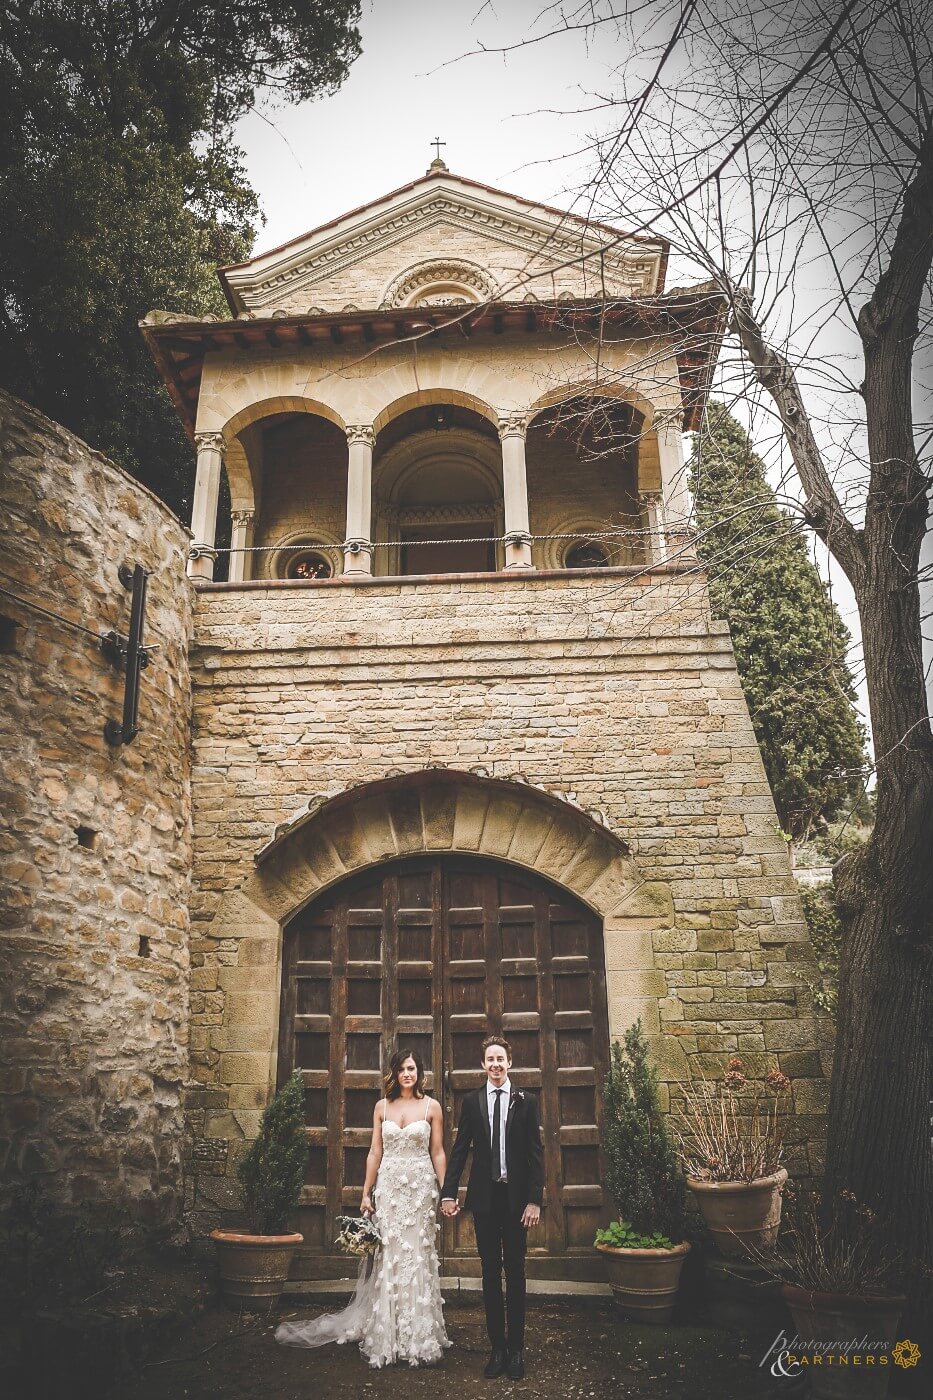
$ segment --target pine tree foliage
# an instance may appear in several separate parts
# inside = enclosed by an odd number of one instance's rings
[[[238,1165],[238,1176],[244,1188],[245,1205],[250,1231],[257,1234],[275,1235],[287,1233],[289,1217],[298,1205],[304,1180],[309,1149],[305,1129],[305,1098],[302,1073],[297,1069],[275,1096],[263,1113],[259,1133]]]
[[[609,1073],[606,1077],[604,1095],[604,1143],[607,1185],[620,1217],[639,1236],[664,1235],[676,1244],[684,1239],[686,1188],[675,1149],[660,1106],[656,1073],[649,1062],[647,1042],[639,1020],[624,1033],[624,1046],[617,1040],[612,1043]]]
[[[793,835],[805,834],[817,819],[832,817],[841,805],[861,791],[865,763],[865,733],[856,713],[853,677],[846,658],[851,638],[813,561],[794,519],[778,506],[763,465],[741,425],[721,404],[710,403],[689,467],[701,540],[700,553],[708,571],[713,613],[730,624],[738,671],[782,826]]]

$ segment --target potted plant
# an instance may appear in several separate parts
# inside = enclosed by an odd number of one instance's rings
[[[226,1301],[234,1308],[265,1312],[275,1306],[285,1285],[295,1248],[304,1240],[302,1234],[288,1232],[288,1218],[298,1205],[305,1176],[308,1148],[304,1119],[304,1091],[301,1071],[297,1069],[264,1110],[258,1135],[236,1169],[243,1188],[248,1231],[212,1230],[218,1256],[221,1284]]]
[[[613,1041],[609,1072],[605,1080],[603,1132],[607,1185],[620,1219],[596,1234],[595,1245],[605,1259],[615,1300],[625,1314],[642,1322],[665,1323],[671,1320],[683,1265],[691,1244],[684,1240],[685,1189],[674,1146],[668,1134],[658,1097],[657,1076],[648,1061],[648,1050],[640,1020],[625,1033],[623,1046]]]
[[[782,1194],[789,1175],[783,1165],[782,1107],[791,1082],[779,1069],[771,1069],[762,1080],[749,1080],[742,1059],[732,1056],[722,1081],[712,1082],[705,1078],[679,1085],[685,1102],[677,1132],[686,1182],[719,1251],[729,1259],[749,1259],[752,1250],[767,1249],[776,1242],[780,1222]]]
[[[796,1191],[792,1185],[787,1188],[787,1207],[780,1240],[773,1251],[752,1251],[763,1268],[782,1283],[781,1292],[789,1308],[797,1337],[803,1340],[797,1352],[789,1351],[783,1359],[784,1372],[798,1375],[806,1371],[814,1400],[879,1400],[886,1395],[893,1370],[892,1350],[907,1297],[901,1290],[906,1278],[907,1263],[887,1245],[883,1221],[847,1189],[827,1200],[815,1189]],[[871,1345],[872,1364],[860,1352],[858,1364],[851,1352],[853,1339],[866,1339]],[[902,1366],[916,1365],[916,1348],[909,1342],[900,1342]],[[845,1364],[832,1365],[831,1356],[847,1357]],[[817,1353],[823,1358],[818,1365],[811,1362]]]

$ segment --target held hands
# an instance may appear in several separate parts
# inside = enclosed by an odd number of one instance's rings
[[[453,1218],[460,1213],[460,1206],[458,1200],[448,1199],[444,1199],[440,1205],[441,1213],[448,1218]]]
[[[521,1223],[525,1228],[529,1228],[538,1224],[540,1219],[540,1207],[536,1204],[528,1203],[521,1218]]]

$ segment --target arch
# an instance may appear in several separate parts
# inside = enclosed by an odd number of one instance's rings
[[[516,775],[492,779],[484,774],[440,767],[392,774],[335,792],[317,795],[275,831],[255,855],[255,866],[238,889],[226,892],[206,931],[208,937],[224,940],[232,960],[218,970],[218,990],[225,994],[223,1021],[215,1039],[220,1053],[216,1083],[237,1085],[237,1099],[255,1102],[257,1109],[215,1114],[211,1132],[235,1140],[256,1132],[261,1108],[275,1092],[283,925],[318,896],[349,877],[403,857],[437,853],[486,857],[542,876],[569,892],[602,920],[611,1036],[620,1036],[637,1017],[642,1018],[663,1079],[686,1077],[688,1067],[678,1038],[661,1034],[658,1000],[668,994],[664,972],[655,966],[654,938],[674,927],[673,901],[667,884],[644,879],[622,838],[597,814]]]
[[[572,548],[588,539],[599,541],[606,532],[615,532],[626,527],[626,519],[620,516],[614,519],[582,508],[562,515],[553,522],[552,538],[539,542],[539,567],[554,569],[567,568],[566,557]],[[623,558],[627,548],[634,556],[641,544],[638,522],[633,521],[631,527],[633,534],[630,541],[617,536],[604,541],[610,553],[609,562],[614,565],[640,562],[634,558]],[[572,535],[579,536],[579,539],[561,538]]]
[[[453,405],[473,411],[498,429],[499,416],[489,404],[467,391],[443,387],[435,387],[405,394],[383,407],[373,420],[373,428],[377,436],[392,421],[412,409],[440,404]]]
[[[644,421],[641,430],[643,434],[651,428],[656,414],[661,411],[662,405],[656,404],[634,386],[623,384],[594,384],[582,381],[560,385],[545,393],[527,409],[527,419],[530,428],[536,418],[547,409],[578,398],[606,398],[620,400],[628,403],[642,414]]]
[[[255,888],[280,918],[289,916],[334,882],[398,856],[445,851],[489,856],[533,870],[563,886],[601,917],[613,916],[631,899],[642,917],[645,911],[644,885],[624,841],[599,819],[563,797],[516,778],[490,778],[478,773],[442,767],[388,776],[323,797],[313,797],[305,808],[275,828],[273,836],[256,854]],[[651,887],[649,903],[658,897],[659,887]]]
[[[439,296],[445,295],[448,301],[456,300],[465,304],[494,300],[498,293],[497,285],[488,272],[473,262],[460,258],[450,260],[433,258],[413,265],[394,278],[387,287],[380,303],[382,307],[414,306],[424,304],[421,298],[435,289]]]
[[[497,442],[474,431],[454,428],[445,431],[439,442],[437,433],[427,430],[415,431],[391,446],[379,456],[376,471],[380,494],[394,503],[405,493],[407,483],[424,468],[425,462],[437,458],[456,462],[474,474],[490,497],[497,500],[502,493],[501,456]]]
[[[232,511],[256,511],[259,493],[246,449],[239,436],[225,440],[224,467],[227,477]]]
[[[245,428],[265,418],[282,413],[302,413],[319,416],[329,421],[345,433],[347,425],[341,416],[330,406],[320,401],[296,395],[276,395],[249,403],[227,419],[222,428],[225,441],[229,442]]]
[[[287,577],[287,565],[296,546],[305,546],[324,557],[331,567],[333,578],[343,573],[344,559],[342,541],[337,539],[332,530],[305,527],[287,533],[277,540],[275,548],[266,552],[260,566],[262,576],[272,579],[282,579]]]

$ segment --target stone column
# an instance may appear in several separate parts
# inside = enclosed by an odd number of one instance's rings
[[[372,575],[371,515],[372,511],[372,463],[374,440],[374,431],[371,425],[350,425],[346,430],[349,450],[344,574],[349,575]]]
[[[499,430],[502,452],[505,541],[505,568],[510,569],[529,569],[534,567],[530,535],[525,450],[527,423],[519,414],[501,418]]]
[[[674,421],[662,421],[656,426],[661,482],[663,513],[668,557],[672,553],[682,553],[688,542],[690,529],[691,502],[684,459],[682,434],[679,427]]]
[[[244,552],[252,547],[254,535],[254,511],[249,509],[231,511],[231,551],[228,577],[231,582],[243,581],[252,577],[253,571],[251,565],[252,556]]]
[[[212,580],[216,553],[214,548],[221,472],[223,464],[224,442],[221,433],[198,433],[195,437],[197,464],[191,528],[192,532],[192,552],[197,551],[196,557],[189,557],[187,569],[189,577]]]
[[[663,498],[660,492],[653,491],[642,493],[641,497],[649,533],[646,543],[645,557],[646,563],[650,565],[664,562],[667,558],[667,545],[664,524],[664,509]]]

